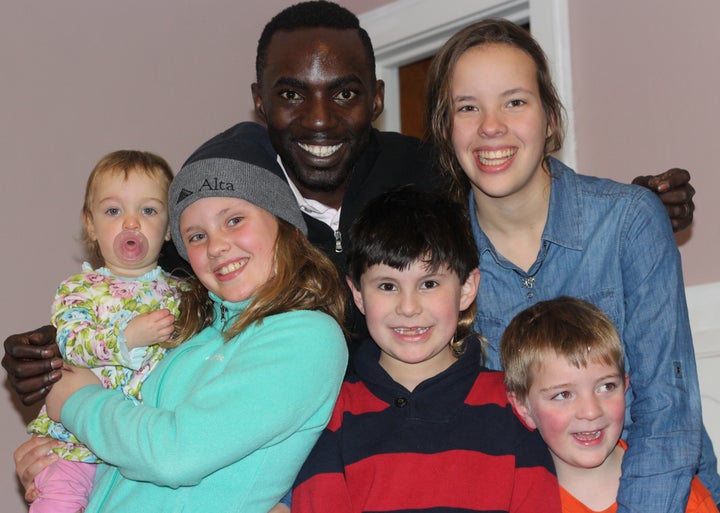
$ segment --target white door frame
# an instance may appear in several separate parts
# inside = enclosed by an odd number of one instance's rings
[[[396,131],[400,130],[399,67],[424,58],[434,54],[450,36],[465,26],[488,17],[502,17],[518,23],[530,22],[532,32],[547,54],[555,84],[567,114],[565,143],[559,157],[571,167],[575,167],[574,111],[572,101],[572,77],[571,73],[568,0],[398,0],[360,15],[360,23],[369,33],[375,50],[377,76],[385,81],[385,111],[376,124],[379,129]]]

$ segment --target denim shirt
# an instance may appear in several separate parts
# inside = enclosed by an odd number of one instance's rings
[[[623,341],[630,381],[626,419],[628,449],[623,460],[621,484],[618,496],[618,513],[631,511],[684,512],[693,475],[699,463],[702,425],[699,387],[683,283],[680,256],[665,209],[655,194],[644,188],[577,174],[557,160],[550,158],[551,186],[549,210],[538,257],[527,273],[500,255],[479,226],[476,215],[471,215],[473,232],[479,253],[481,275],[475,329],[489,340],[486,366],[500,370],[499,349],[501,335],[515,314],[537,302],[565,295],[582,298],[601,308],[615,323]],[[470,194],[470,213],[476,212],[474,197]]]

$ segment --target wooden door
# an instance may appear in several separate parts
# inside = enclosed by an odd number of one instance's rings
[[[433,57],[428,58],[403,66],[399,68],[400,102],[401,132],[406,135],[411,135],[423,139],[425,138],[424,118],[425,92],[425,87],[427,72]]]

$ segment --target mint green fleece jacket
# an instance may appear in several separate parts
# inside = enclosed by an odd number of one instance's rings
[[[348,359],[343,331],[331,317],[316,311],[296,311],[269,317],[227,342],[222,338],[221,304],[226,320],[241,311],[248,303],[226,303],[216,299],[214,324],[165,355],[146,380],[142,390],[144,403],[136,406],[119,392],[89,385],[75,392],[64,405],[61,415],[62,423],[106,463],[99,467],[86,513],[209,512],[267,513],[291,487],[294,478],[329,419],[341,384]]]

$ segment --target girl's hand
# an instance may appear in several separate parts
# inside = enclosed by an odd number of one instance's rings
[[[34,436],[25,442],[16,449],[13,455],[16,467],[16,473],[25,491],[24,498],[29,503],[34,501],[40,495],[41,491],[36,488],[34,482],[35,477],[44,469],[58,460],[58,456],[50,450],[62,446],[62,442],[46,437]]]
[[[71,366],[66,365],[63,369],[63,375],[61,380],[53,385],[53,387],[46,397],[47,414],[53,420],[60,422],[60,415],[63,405],[70,396],[79,389],[89,385],[100,385],[101,383],[95,374],[89,369]]]

